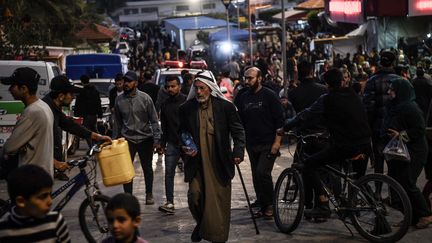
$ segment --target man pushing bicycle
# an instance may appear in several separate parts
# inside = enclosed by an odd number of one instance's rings
[[[337,69],[331,69],[323,75],[324,80],[328,87],[328,93],[324,94],[309,107],[288,122],[284,127],[277,130],[278,135],[282,135],[287,131],[302,124],[321,118],[327,127],[330,135],[329,143],[328,147],[306,159],[303,164],[294,166],[304,172],[304,178],[309,178],[315,193],[318,197],[318,204],[309,212],[305,212],[313,217],[324,218],[328,218],[331,214],[329,206],[329,200],[319,179],[318,168],[330,163],[344,161],[360,154],[365,154],[369,152],[370,148],[370,138],[371,132],[368,124],[366,112],[359,97],[351,87],[344,81],[342,72]],[[354,167],[355,172],[364,174],[366,167],[358,168]]]

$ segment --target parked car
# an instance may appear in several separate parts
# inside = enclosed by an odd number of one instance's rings
[[[128,27],[121,27],[119,30],[119,39],[122,40],[128,40],[128,41],[136,39],[135,38],[135,31],[132,29]]]
[[[115,49],[117,53],[126,55],[130,51],[129,44],[127,42],[121,41],[123,42],[118,42]]]

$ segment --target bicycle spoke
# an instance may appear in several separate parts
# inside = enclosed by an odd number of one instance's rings
[[[411,219],[411,208],[408,197],[402,187],[395,181],[386,175],[371,174],[359,179],[355,184],[358,188],[354,190],[350,197],[350,202],[354,205],[354,209],[352,213],[352,218],[353,224],[361,235],[370,241],[391,242],[398,241],[404,236],[408,229]],[[401,227],[394,227],[399,224]]]

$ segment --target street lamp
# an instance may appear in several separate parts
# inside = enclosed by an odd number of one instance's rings
[[[224,4],[226,8],[227,18],[227,29],[228,35],[227,33],[228,38],[228,42],[231,47],[230,50],[229,57],[231,58],[232,51],[232,47],[230,33],[229,15],[229,13],[228,8],[231,3],[232,0],[221,0],[223,4]]]

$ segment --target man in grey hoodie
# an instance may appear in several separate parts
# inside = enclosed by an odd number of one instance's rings
[[[115,113],[115,121],[118,125],[116,133],[118,137],[125,137],[129,144],[129,149],[132,160],[138,151],[141,164],[144,174],[146,189],[146,204],[150,205],[154,204],[153,194],[152,196],[153,176],[152,161],[154,149],[160,149],[161,130],[158,122],[158,118],[154,104],[150,96],[145,93],[138,90],[138,78],[135,72],[129,71],[124,76],[124,93],[116,98],[114,113]],[[132,182],[123,185],[124,191],[132,194],[133,188]]]

